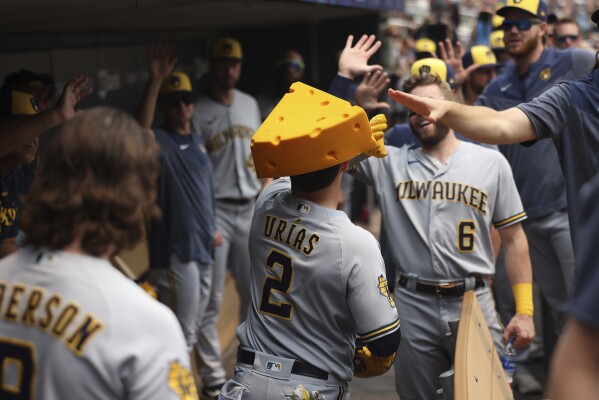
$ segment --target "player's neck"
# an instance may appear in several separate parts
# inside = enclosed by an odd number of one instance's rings
[[[85,251],[81,246],[80,240],[74,239],[71,243],[64,247],[61,251],[68,253],[74,254],[78,254],[90,256],[90,254]],[[105,254],[98,255],[98,259],[99,258],[107,260],[115,253],[115,249],[114,245],[110,245]]]
[[[165,124],[165,128],[169,131],[180,135],[186,136],[191,134],[191,121],[184,122],[173,122],[169,123],[168,120]]]
[[[527,73],[531,65],[538,61],[542,54],[544,50],[544,44],[539,44],[534,50],[527,54],[520,57],[514,57],[513,59],[519,74],[520,75]]]
[[[328,208],[337,209],[341,193],[341,172],[334,182],[330,185],[317,191],[309,192],[305,192],[292,187],[292,194],[297,197],[304,199]]]
[[[445,163],[450,156],[454,153],[460,142],[455,136],[454,132],[453,133],[452,129],[442,141],[435,145],[428,146],[424,145],[422,147],[422,153],[435,158],[441,163]]]
[[[226,106],[230,106],[233,102],[234,98],[234,88],[228,89],[229,88],[224,88],[216,84],[213,84],[210,89],[210,96],[216,101]]]

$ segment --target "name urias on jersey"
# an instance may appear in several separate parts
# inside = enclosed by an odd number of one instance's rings
[[[82,316],[81,308],[77,303],[71,302],[66,303],[60,295],[55,293],[46,293],[44,289],[37,287],[29,287],[16,283],[10,285],[4,281],[0,281],[0,315],[5,321],[38,328],[52,336],[55,340],[59,340],[76,355],[81,355],[89,341],[105,327],[103,323],[90,313]]]
[[[412,180],[399,182],[396,188],[396,201],[409,200],[423,200],[429,198],[433,200],[448,201],[462,203],[479,211],[483,214],[487,214],[487,203],[488,195],[484,191],[468,185],[456,182],[438,181],[428,181],[424,182]]]
[[[268,214],[265,219],[264,236],[266,238],[281,243],[302,253],[307,256],[311,255],[320,238],[318,234],[314,233],[309,233],[306,228],[299,225],[302,220],[298,219],[290,221],[274,216]]]

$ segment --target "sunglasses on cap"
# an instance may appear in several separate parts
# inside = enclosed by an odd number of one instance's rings
[[[517,21],[511,20],[504,20],[500,28],[504,31],[511,31],[514,26],[516,27],[518,31],[526,31],[531,29],[532,25],[538,25],[542,22],[538,21],[528,20],[521,20]]]
[[[556,36],[555,39],[557,42],[564,43],[568,40],[572,41],[573,42],[579,39],[579,35],[564,35],[562,36]]]
[[[174,108],[179,106],[180,102],[182,102],[186,105],[190,105],[190,104],[194,103],[195,99],[194,95],[191,93],[184,93],[186,94],[182,94],[173,96],[168,96],[165,98],[163,100],[167,107]]]

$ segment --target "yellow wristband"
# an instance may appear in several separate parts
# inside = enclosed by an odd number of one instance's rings
[[[527,315],[532,317],[534,308],[533,304],[532,287],[532,283],[519,283],[512,286],[513,295],[515,300],[516,308],[516,314],[522,314]]]

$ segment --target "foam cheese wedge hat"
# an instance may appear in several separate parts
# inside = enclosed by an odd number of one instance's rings
[[[377,147],[366,112],[360,107],[351,105],[350,103],[301,82],[295,82],[251,138],[251,149],[258,177],[265,178],[297,175],[312,172],[333,166],[349,160],[367,151]]]

